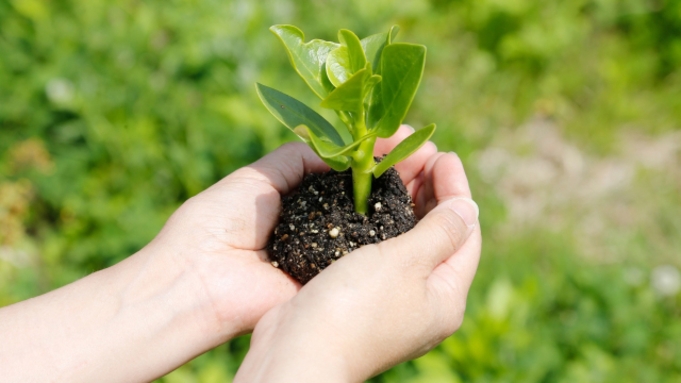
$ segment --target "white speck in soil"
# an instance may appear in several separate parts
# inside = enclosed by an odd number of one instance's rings
[[[278,262],[276,261],[272,261],[271,263],[273,267],[278,268],[279,266]]]
[[[372,237],[376,235],[376,232],[374,230],[370,230],[369,233],[370,236]]]
[[[315,248],[319,245],[315,242],[314,242],[309,245],[313,248]]]
[[[377,202],[374,206],[375,211],[377,212],[381,211],[382,207],[382,206],[381,202]]]
[[[289,224],[289,228],[291,231],[295,230],[295,226],[293,224]]]
[[[330,237],[333,238],[337,238],[340,232],[340,231],[337,227],[333,227],[329,232]]]

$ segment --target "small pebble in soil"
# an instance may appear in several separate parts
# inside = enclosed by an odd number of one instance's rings
[[[336,226],[329,231],[329,236],[332,238],[337,238],[340,232],[340,231]]]

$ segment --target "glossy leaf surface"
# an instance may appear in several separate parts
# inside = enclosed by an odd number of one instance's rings
[[[285,47],[292,65],[297,72],[314,92],[321,98],[325,98],[328,93],[333,90],[332,84],[328,82],[325,69],[328,53],[339,47],[337,43],[315,39],[308,42],[304,42],[304,35],[302,31],[296,27],[291,25],[275,25],[269,29],[278,37]]]
[[[408,157],[420,148],[423,144],[427,142],[433,134],[436,128],[436,124],[431,124],[413,133],[395,147],[372,171],[375,178],[379,177],[392,166]]]
[[[331,83],[336,87],[340,86],[352,76],[352,72],[350,68],[350,59],[348,55],[348,49],[344,46],[340,46],[329,53],[327,57],[326,67],[326,73]]]

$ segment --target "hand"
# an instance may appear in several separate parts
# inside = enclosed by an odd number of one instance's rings
[[[412,231],[376,245],[365,246],[340,259],[306,285],[292,300],[273,309],[264,316],[255,329],[250,350],[237,375],[237,381],[362,381],[400,362],[422,355],[457,330],[463,319],[467,294],[477,268],[481,247],[481,239],[477,221],[477,206],[470,199],[470,192],[461,162],[455,154],[434,153],[435,149],[431,144],[398,167],[417,205],[417,212],[426,215]],[[381,151],[394,145],[394,141],[385,141],[376,147]],[[399,135],[408,134],[404,129]]]
[[[254,163],[236,171],[201,193],[184,203],[169,220],[161,232],[148,247],[149,252],[160,256],[162,264],[173,264],[177,273],[190,273],[196,281],[196,300],[204,309],[209,326],[209,332],[222,334],[221,338],[215,340],[215,345],[222,343],[235,335],[250,332],[263,314],[273,307],[292,298],[301,286],[298,282],[270,264],[265,248],[268,238],[277,222],[281,206],[281,196],[288,193],[299,184],[306,173],[329,171],[328,167],[304,143],[289,143]]]

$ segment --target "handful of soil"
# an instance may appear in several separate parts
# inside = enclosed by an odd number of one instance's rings
[[[372,181],[372,190],[369,200],[369,210],[365,216],[354,211],[352,177],[351,170],[341,172],[331,171],[321,174],[308,174],[296,191],[282,198],[282,209],[279,222],[268,242],[267,249],[272,265],[283,270],[304,285],[322,270],[344,255],[364,245],[375,243],[397,236],[413,228],[416,222],[412,201],[396,170],[392,167],[379,178]]]

